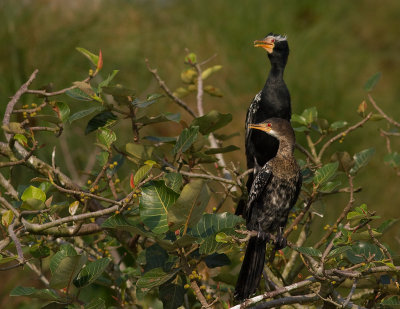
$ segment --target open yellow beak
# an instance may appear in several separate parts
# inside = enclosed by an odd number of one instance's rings
[[[261,47],[265,49],[268,53],[272,53],[273,51],[274,45],[275,44],[267,39],[264,40],[258,40],[254,41],[254,47]]]
[[[248,128],[249,127],[251,129],[255,129],[260,130],[265,132],[269,132],[271,131],[271,127],[266,124],[249,124]]]

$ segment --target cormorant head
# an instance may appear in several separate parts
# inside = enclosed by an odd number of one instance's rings
[[[268,55],[271,60],[275,58],[279,59],[283,59],[286,64],[286,62],[289,52],[289,48],[286,36],[284,36],[277,34],[269,33],[266,37],[261,40],[258,40],[254,41],[254,47],[261,47],[265,49],[268,53]]]
[[[248,124],[248,128],[260,130],[280,140],[285,139],[290,143],[295,143],[295,136],[294,131],[289,121],[285,119],[279,118],[270,118],[258,124]]]

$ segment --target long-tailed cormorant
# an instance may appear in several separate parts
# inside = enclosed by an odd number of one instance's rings
[[[263,88],[254,98],[248,109],[246,119],[246,131],[245,144],[247,163],[247,169],[254,169],[253,173],[249,174],[246,186],[249,193],[258,168],[264,166],[266,162],[275,156],[278,148],[278,143],[277,139],[267,134],[254,130],[250,130],[249,123],[259,123],[269,118],[276,117],[290,120],[291,114],[290,94],[283,79],[283,75],[289,53],[289,49],[287,40],[285,36],[270,33],[264,39],[255,41],[253,46],[264,48],[267,52],[271,67],[267,80]],[[236,215],[243,215],[243,209],[246,201],[241,200],[236,210]]]
[[[293,129],[289,121],[279,118],[271,118],[259,124],[248,124],[248,130],[257,129],[262,134],[271,136],[277,139],[279,146],[275,157],[266,162],[259,170],[250,189],[248,200],[244,211],[247,229],[258,232],[258,236],[251,237],[248,243],[244,259],[237,282],[235,290],[235,298],[238,300],[243,300],[247,298],[256,291],[261,277],[265,261],[266,245],[269,239],[268,235],[272,234],[276,234],[275,244],[275,248],[279,249],[286,246],[286,240],[283,236],[283,230],[287,222],[289,212],[296,202],[301,188],[302,180],[300,169],[294,156],[295,136]],[[267,144],[264,149],[265,153],[270,153]]]

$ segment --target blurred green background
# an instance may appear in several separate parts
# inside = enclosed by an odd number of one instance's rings
[[[9,98],[37,67],[40,71],[33,88],[52,82],[55,89],[63,88],[86,76],[89,66],[87,60],[75,51],[75,47],[80,46],[97,53],[101,48],[104,59],[104,76],[114,69],[121,70],[114,81],[136,90],[139,97],[159,90],[158,85],[147,70],[144,59],[148,58],[152,67],[157,67],[161,76],[173,90],[181,85],[180,73],[184,66],[185,47],[196,53],[201,60],[217,54],[210,64],[221,64],[224,68],[209,80],[225,94],[223,98],[207,98],[205,108],[233,114],[234,120],[224,133],[230,130],[242,133],[232,141],[243,149],[243,125],[247,108],[251,100],[264,84],[270,66],[263,49],[254,49],[252,42],[271,32],[287,35],[291,51],[285,77],[292,99],[293,113],[301,113],[304,108],[317,106],[320,116],[330,121],[345,120],[351,124],[361,120],[356,111],[358,106],[366,97],[363,86],[367,79],[376,72],[382,72],[382,78],[373,92],[374,98],[385,111],[396,119],[400,120],[400,110],[397,106],[400,99],[400,42],[398,38],[400,26],[400,0],[324,1],[304,0],[300,1],[164,0],[109,1],[53,0],[1,0],[0,5],[0,110],[2,115]],[[379,215],[385,218],[399,217],[399,178],[392,169],[382,164],[385,151],[385,141],[379,134],[378,128],[387,126],[382,122],[371,122],[358,132],[346,138],[342,144],[335,145],[335,150],[347,150],[353,153],[373,146],[377,151],[369,166],[361,172],[355,184],[364,188],[356,197],[356,206],[365,201],[371,209],[379,210]],[[9,281],[0,289],[0,307],[12,306],[7,295],[16,282],[7,272]],[[330,215],[339,212],[346,200],[337,199],[328,205]],[[81,124],[74,123],[69,140],[79,141],[79,133],[83,136]],[[244,166],[244,151],[231,153],[226,159],[240,162]],[[397,230],[391,233],[390,243],[397,246],[396,237],[400,236]],[[399,150],[400,143],[394,140],[393,148]],[[163,108],[174,109],[165,102]]]

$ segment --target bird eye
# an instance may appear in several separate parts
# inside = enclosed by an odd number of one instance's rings
[[[271,127],[271,123],[268,123],[267,126],[270,127]]]
[[[275,41],[275,39],[273,37],[271,40],[271,43],[274,43]]]

